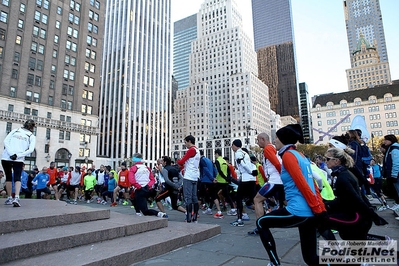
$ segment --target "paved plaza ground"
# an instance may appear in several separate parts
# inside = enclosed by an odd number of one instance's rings
[[[217,224],[221,226],[222,230],[221,234],[210,239],[168,253],[139,263],[133,264],[137,266],[165,266],[170,265],[179,266],[194,265],[198,266],[229,265],[247,265],[256,266],[265,265],[269,262],[268,257],[258,236],[250,236],[246,233],[255,228],[255,215],[253,211],[247,210],[251,220],[246,222],[244,227],[234,227],[229,224],[234,221],[236,217],[225,215],[225,219],[216,219],[212,217],[214,216],[201,214],[198,223]],[[277,243],[277,251],[283,265],[307,265],[303,262],[301,253],[298,232],[296,228],[284,229],[273,229],[272,231]],[[376,227],[374,224],[370,233],[381,235],[388,235],[394,239],[399,239],[399,221],[395,219],[394,212],[390,210],[386,210],[378,213],[390,223],[388,225]],[[135,211],[128,206],[109,207],[109,205],[101,205],[94,203],[89,204],[82,202],[78,204],[85,204],[94,208],[111,208],[111,211],[127,214],[135,215]],[[185,215],[177,211],[166,210],[170,221],[179,221],[184,222]],[[376,200],[372,201],[377,204]]]

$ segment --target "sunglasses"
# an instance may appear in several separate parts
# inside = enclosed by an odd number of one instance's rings
[[[335,159],[337,158],[326,157],[326,161],[333,160],[331,159]]]

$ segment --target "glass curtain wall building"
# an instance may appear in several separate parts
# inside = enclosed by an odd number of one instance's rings
[[[174,25],[174,33],[173,56],[173,71],[174,77],[178,83],[178,89],[186,89],[189,85],[189,77],[190,73],[189,66],[189,58],[191,51],[191,42],[197,38],[197,14],[195,14],[175,22]]]
[[[291,6],[290,0],[252,0],[253,27],[255,48],[257,55],[259,73],[259,77],[269,88],[270,103],[271,109],[281,116],[293,116],[298,122],[300,121],[299,100],[299,91],[297,79],[295,50]]]
[[[114,162],[114,166],[124,160],[129,160],[134,153],[139,152],[148,163],[153,163],[163,155],[168,154],[169,132],[169,120],[171,92],[171,38],[171,0],[108,0],[107,5],[107,15],[105,23],[105,34],[102,71],[102,79],[99,116],[100,126],[100,133],[98,145],[98,156],[109,157]]]

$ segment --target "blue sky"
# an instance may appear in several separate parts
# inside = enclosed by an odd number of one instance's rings
[[[347,83],[345,70],[350,68],[350,63],[346,31],[345,26],[343,4],[343,0],[291,0],[292,7],[295,39],[297,61],[299,82],[306,82],[311,96],[318,94],[347,91]],[[380,0],[381,10],[382,14],[387,48],[392,80],[399,79],[399,0]],[[172,22],[176,21],[198,12],[204,0],[172,0]],[[252,37],[252,30],[251,0],[236,0],[239,5],[243,16],[244,30]]]

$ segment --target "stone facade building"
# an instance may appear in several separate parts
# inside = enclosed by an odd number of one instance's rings
[[[362,115],[365,119],[368,131],[375,136],[383,136],[389,134],[399,135],[398,115],[399,111],[399,81],[394,81],[392,85],[382,85],[371,88],[360,90],[356,90],[340,93],[332,93],[315,96],[312,111],[312,116],[314,135],[314,141],[318,143],[327,143],[331,136],[345,134],[350,128],[352,120],[356,115]]]
[[[49,161],[55,161],[58,166],[91,165],[96,156],[96,148],[98,129],[98,103],[100,95],[100,68],[102,60],[102,40],[104,24],[105,0],[69,0],[61,1],[39,0],[5,0],[0,3],[0,126],[0,139],[4,139],[11,130],[21,126],[29,117],[36,121],[37,127],[34,133],[37,138],[36,150],[26,158],[26,171],[34,165],[41,167],[49,164]]]

